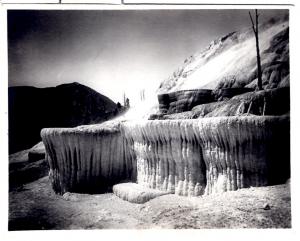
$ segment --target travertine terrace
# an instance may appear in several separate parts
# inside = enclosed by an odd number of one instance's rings
[[[47,151],[51,157],[50,164],[50,173],[54,189],[61,194],[68,191],[95,192],[108,188],[119,182],[132,181],[147,187],[186,196],[196,196],[238,189],[253,186],[263,186],[281,183],[285,182],[289,177],[289,116],[243,116],[241,117],[219,117],[190,120],[166,120],[115,122],[108,122],[101,125],[86,126],[74,128],[50,129],[43,129],[41,134]]]

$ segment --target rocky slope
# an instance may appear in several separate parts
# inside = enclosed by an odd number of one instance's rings
[[[163,93],[180,90],[196,89],[203,88],[209,89],[234,87],[239,88],[244,87],[255,88],[257,79],[255,40],[252,30],[249,25],[249,28],[236,32],[231,33],[214,41],[204,50],[191,56],[184,61],[183,65],[176,70],[172,75],[161,83],[158,92]],[[262,64],[263,78],[263,84],[264,88],[284,87],[289,85],[289,29],[288,16],[282,19],[272,19],[259,25],[259,39]]]
[[[9,87],[9,152],[12,153],[29,148],[40,141],[40,129],[47,127],[71,127],[86,124],[102,122],[114,115],[117,108],[116,104],[108,98],[89,88],[78,83],[71,83],[49,88],[39,88],[23,86],[17,87]]]

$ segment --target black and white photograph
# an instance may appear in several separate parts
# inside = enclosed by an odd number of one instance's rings
[[[291,190],[290,99],[290,9],[285,7],[278,8],[221,8],[130,9],[7,9],[8,94],[8,231],[42,230],[165,229],[231,229],[292,229]]]

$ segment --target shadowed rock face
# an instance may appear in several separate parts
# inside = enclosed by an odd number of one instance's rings
[[[182,195],[195,196],[238,189],[253,186],[262,186],[283,183],[290,177],[289,148],[289,117],[264,117],[247,116],[243,117],[229,117],[207,118],[192,120],[180,120],[124,122],[117,124],[107,124],[69,129],[43,129],[42,136],[47,151],[51,157],[50,166],[53,185],[55,190],[61,193],[68,191],[78,191],[87,192],[91,189],[101,189],[126,179],[136,179],[137,183],[147,187]]]
[[[89,124],[103,122],[112,116],[117,107],[115,103],[108,98],[89,88],[78,83],[70,83],[48,88],[38,88],[26,86],[12,87],[8,88],[9,100],[9,152],[12,153],[29,148],[40,141],[40,132],[42,128],[51,127],[72,127],[85,124]]]

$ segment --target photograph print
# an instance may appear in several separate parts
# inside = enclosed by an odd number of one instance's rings
[[[291,228],[290,159],[290,98],[289,9],[140,9],[72,10],[7,9],[8,77],[9,205],[8,231],[39,230],[138,229],[184,229]]]

